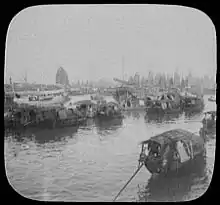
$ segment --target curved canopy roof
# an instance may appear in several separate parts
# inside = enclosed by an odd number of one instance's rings
[[[118,102],[111,96],[105,96],[104,99],[106,102],[107,103],[113,103],[118,104]]]
[[[211,114],[216,115],[216,111],[205,111],[204,114]]]
[[[193,142],[198,140],[198,138],[202,138],[199,136],[194,134],[194,133],[181,129],[173,129],[175,130],[170,130],[157,135],[152,137],[149,139],[141,142],[141,144],[146,144],[150,142],[155,142],[160,144],[161,145],[169,144],[173,142],[176,142],[181,140],[187,142],[191,141]]]
[[[90,100],[80,100],[82,101],[78,101],[72,104],[76,105],[80,105],[84,104],[85,105],[89,105],[96,104],[94,101]]]

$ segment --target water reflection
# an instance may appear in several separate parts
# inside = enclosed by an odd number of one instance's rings
[[[96,127],[99,131],[108,130],[116,130],[121,127],[123,123],[123,119],[121,118],[115,118],[103,119],[97,118],[93,120],[95,121],[94,122]]]
[[[93,129],[93,128],[95,125],[94,119],[93,118],[89,118],[87,119],[83,122],[81,123],[80,128],[81,129],[85,130],[89,130]]]
[[[28,140],[29,141],[33,141],[40,144],[51,142],[61,141],[63,138],[71,136],[69,137],[72,137],[78,130],[79,126],[75,126],[71,127],[66,127],[61,129],[57,128],[53,129],[47,129],[29,128],[29,129],[17,132],[12,135],[14,139],[16,139],[17,142],[23,142]]]
[[[206,161],[204,157],[200,157],[191,164],[188,166],[186,166],[174,174],[165,176],[160,176],[154,177],[156,176],[151,176],[146,187],[139,187],[138,194],[138,201],[144,202],[149,201],[160,201],[164,202],[169,201],[177,201],[190,200],[190,197],[192,190],[196,188],[195,186],[199,186],[201,184],[206,184],[208,180],[208,177],[206,171]]]
[[[148,113],[147,115],[147,112],[144,118],[146,123],[162,123],[168,121],[172,121],[174,122],[182,116],[182,113],[165,114],[150,114]]]
[[[123,123],[123,119],[121,118],[116,118],[110,119],[112,118],[106,119],[97,118],[95,119],[94,120],[94,121],[97,133],[98,134],[101,136],[105,136],[114,134],[114,132],[116,132],[121,126],[122,128]]]
[[[125,112],[125,116],[128,118],[136,119],[140,119],[142,117],[146,114],[146,111],[142,110],[144,111],[127,111]]]
[[[198,112],[194,111],[190,111],[192,112],[186,111],[184,113],[186,118],[190,118],[202,115],[203,113],[203,111],[196,111]]]
[[[26,197],[44,200],[52,200],[91,201],[108,201],[112,200],[114,191],[117,192],[121,188],[131,175],[133,168],[137,166],[137,159],[139,155],[139,151],[138,143],[143,140],[158,133],[161,133],[169,129],[182,128],[193,132],[200,129],[202,123],[197,123],[204,116],[197,113],[189,113],[185,114],[194,122],[185,122],[185,118],[184,114],[180,114],[157,116],[147,115],[144,120],[145,112],[127,112],[125,119],[89,119],[78,127],[70,127],[55,129],[39,129],[31,128],[22,133],[20,132],[12,136],[5,138],[5,156],[7,173],[10,179],[11,184],[16,187],[17,191]],[[135,177],[133,183],[130,183],[121,197],[121,201],[131,201],[137,194],[137,183],[141,186],[138,193],[138,201],[171,201],[189,199],[201,195],[209,185],[211,179],[215,156],[215,140],[209,140],[206,147],[207,151],[207,164],[195,164],[192,168],[188,166],[187,170],[178,173],[178,175],[169,176],[162,178],[153,178],[147,170],[140,171],[143,176]],[[168,124],[167,121],[175,121],[176,124]],[[159,124],[145,123],[145,121],[160,123]],[[67,195],[64,191],[68,189],[71,194]],[[119,183],[123,179],[123,184]],[[44,196],[50,196],[48,199]]]

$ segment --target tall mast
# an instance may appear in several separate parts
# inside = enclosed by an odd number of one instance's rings
[[[124,56],[122,56],[122,78],[124,81]]]
[[[24,80],[26,84],[27,82],[27,70],[25,70],[25,75]]]
[[[14,83],[12,81],[11,75],[9,79],[12,89],[13,95],[15,96]]]
[[[42,90],[43,87],[43,73],[42,75],[42,79],[41,88],[41,92],[43,89]]]

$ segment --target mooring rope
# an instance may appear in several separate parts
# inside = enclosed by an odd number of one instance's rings
[[[143,164],[142,162],[135,172],[123,187],[116,196],[113,201],[114,203],[115,201],[122,192],[127,186],[134,177],[139,171],[142,167],[143,165]]]

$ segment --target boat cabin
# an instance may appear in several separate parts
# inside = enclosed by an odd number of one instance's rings
[[[83,115],[81,116],[90,117],[94,117],[96,115],[97,109],[97,104],[94,102],[90,100],[81,100],[83,101],[79,101],[73,104],[74,107],[75,105],[75,109],[81,113]]]
[[[204,112],[204,117],[202,121],[203,127],[203,128],[207,129],[216,128],[216,120],[217,116],[216,115],[216,111],[207,111],[209,112]]]
[[[203,138],[192,133],[181,129],[174,130],[168,131],[153,137],[148,140],[142,142],[141,145],[142,145],[139,162],[144,164],[147,169],[152,173],[164,173],[170,171],[176,170],[181,167],[184,163],[189,161],[193,159],[197,155],[204,151],[204,142]]]

